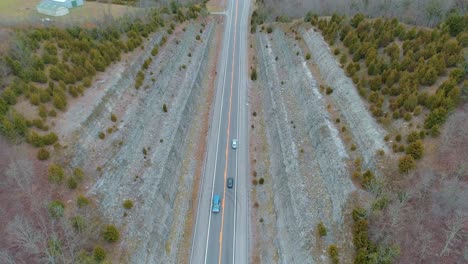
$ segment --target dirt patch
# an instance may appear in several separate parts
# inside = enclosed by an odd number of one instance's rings
[[[187,153],[188,156],[196,157],[195,160],[195,171],[192,185],[193,187],[190,200],[190,205],[185,222],[184,233],[183,239],[180,243],[180,250],[177,258],[179,263],[188,263],[188,259],[190,255],[190,250],[194,227],[194,217],[197,211],[199,192],[200,182],[202,175],[205,158],[207,143],[208,138],[207,138],[213,105],[213,100],[215,91],[216,71],[216,64],[220,55],[222,39],[222,31],[224,27],[223,17],[216,17],[214,19],[217,24],[215,30],[215,36],[211,45],[210,50],[209,61],[211,62],[207,79],[207,94],[199,104],[198,117],[198,121],[194,121],[201,125],[196,127],[195,137],[199,136],[194,140],[190,140],[191,144],[195,147],[192,152]]]
[[[400,178],[398,184],[401,192],[408,198],[402,202],[394,201],[383,214],[375,217],[372,227],[372,235],[375,240],[398,244],[401,251],[395,262],[400,263],[465,263],[467,258],[463,254],[465,243],[463,237],[466,231],[468,218],[466,201],[468,197],[468,165],[466,157],[468,157],[468,128],[467,124],[468,104],[465,104],[453,112],[443,127],[441,135],[437,138],[425,139],[425,157],[418,164],[418,169],[409,175]]]
[[[334,89],[330,96],[336,108],[341,114],[349,125],[349,129],[357,146],[358,151],[362,154],[365,166],[375,170],[378,166],[375,158],[378,151],[382,150],[386,153],[389,153],[388,148],[383,140],[385,132],[369,113],[357,92],[356,88],[353,83],[339,66],[322,36],[313,29],[305,30],[302,31],[302,36],[308,47],[312,55],[313,62],[318,65],[321,75],[329,86]]]
[[[252,185],[250,205],[251,209],[251,229],[253,241],[251,250],[252,254],[251,259],[252,263],[279,263],[278,250],[275,241],[277,236],[276,229],[276,216],[274,206],[273,183],[273,179],[269,170],[270,164],[265,117],[263,101],[262,99],[265,92],[263,86],[256,82],[251,82],[249,93],[249,104],[251,107],[249,130],[250,141],[249,145],[251,170],[248,176]],[[252,48],[251,53],[250,64],[257,65]],[[265,183],[259,184],[260,179],[264,179]]]
[[[305,58],[305,54],[294,38],[286,34],[278,27],[270,34],[257,34],[257,41],[256,45],[260,69],[260,95],[263,101],[263,114],[265,118],[266,141],[258,143],[262,146],[258,151],[269,157],[268,169],[271,174],[273,205],[268,217],[273,215],[275,240],[268,238],[266,246],[267,250],[261,253],[261,257],[274,256],[268,241],[273,241],[278,250],[277,255],[272,259],[278,262],[300,262],[313,263],[323,261],[327,256],[319,248],[334,243],[344,249],[349,242],[343,239],[349,232],[343,225],[343,215],[349,196],[355,189],[350,179],[348,168],[349,156],[337,127],[331,120],[328,98],[319,89],[319,85]],[[319,238],[314,232],[317,224],[323,221],[329,230],[327,238]],[[262,237],[267,232],[260,228]],[[269,219],[263,219],[263,223],[268,223]],[[316,253],[310,255],[311,250]],[[257,192],[257,197],[262,193]]]
[[[85,168],[88,175],[94,175],[93,179],[94,183],[87,193],[95,198],[99,209],[109,221],[117,225],[122,230],[122,240],[118,246],[127,250],[128,256],[124,256],[125,251],[114,255],[114,260],[124,257],[130,262],[144,262],[156,259],[173,263],[182,253],[185,235],[187,216],[192,205],[190,200],[199,163],[193,154],[197,149],[193,142],[204,129],[194,122],[204,109],[205,103],[200,103],[201,97],[205,100],[207,86],[203,84],[205,77],[208,54],[208,46],[211,42],[214,29],[213,19],[204,19],[185,26],[184,30],[180,27],[167,39],[167,44],[160,48],[157,56],[151,56],[152,47],[162,38],[161,34],[156,34],[137,57],[118,67],[114,76],[106,78],[99,89],[88,101],[81,98],[82,104],[74,104],[66,114],[68,118],[62,118],[63,123],[56,126],[61,128],[60,136],[66,138],[68,163],[73,167],[77,166]],[[134,79],[143,62],[147,57],[152,57],[152,62],[148,67],[142,87],[138,90],[134,88]],[[130,210],[125,210],[122,206],[122,202],[128,198],[136,205]],[[115,114],[117,120],[111,121],[111,114]],[[200,34],[200,40],[195,39]]]
[[[107,22],[111,23],[113,19],[128,15],[133,16],[142,11],[141,9],[129,6],[109,4],[94,2],[84,1],[84,5],[76,8],[71,8],[69,14],[61,17],[51,17],[38,13],[35,6],[41,1],[33,0],[2,0],[0,3],[0,24],[7,26],[8,25],[48,25],[52,24],[61,26],[64,25],[72,25],[81,24],[79,25],[101,24]],[[42,22],[41,19],[46,17],[52,19],[52,22]]]
[[[206,3],[207,10],[211,12],[218,12],[226,10],[227,4],[227,0],[211,0]]]
[[[0,208],[0,234],[2,238],[0,242],[0,247],[3,251],[17,244],[18,240],[25,238],[14,232],[9,228],[20,217],[26,221],[31,228],[25,231],[25,235],[28,231],[40,233],[41,228],[39,219],[46,219],[48,215],[46,208],[47,203],[50,199],[51,195],[50,185],[47,180],[47,162],[42,162],[37,160],[36,155],[37,149],[25,143],[14,145],[8,142],[2,137],[0,137],[0,168],[2,168],[0,175],[1,180],[0,187],[0,199],[2,202]],[[10,253],[13,258],[37,263],[38,259],[29,252],[20,247]],[[30,245],[33,247],[40,247],[36,240],[36,244]],[[3,262],[4,258],[0,258],[0,262]],[[21,225],[22,229],[27,226]]]

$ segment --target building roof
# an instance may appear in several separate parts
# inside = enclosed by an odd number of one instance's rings
[[[62,6],[58,4],[57,4],[52,1],[47,1],[47,0],[38,4],[37,7],[38,8],[49,10],[53,11],[61,9],[65,9],[67,8]]]

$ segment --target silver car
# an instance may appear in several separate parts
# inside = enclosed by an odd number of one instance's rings
[[[237,148],[237,139],[233,139],[232,142],[232,148],[235,149]]]

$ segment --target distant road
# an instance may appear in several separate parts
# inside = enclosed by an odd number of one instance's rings
[[[230,0],[225,14],[226,22],[222,52],[218,66],[217,87],[213,118],[209,134],[207,158],[200,190],[199,201],[190,259],[190,263],[195,264],[234,263],[245,264],[249,262],[249,224],[248,189],[248,116],[247,93],[247,51],[248,23],[250,0]],[[215,194],[222,196],[222,204],[220,213],[212,213],[211,208],[212,199]],[[228,177],[234,178],[234,186],[231,190],[225,185]],[[231,143],[232,139],[238,139],[238,149],[232,149]]]

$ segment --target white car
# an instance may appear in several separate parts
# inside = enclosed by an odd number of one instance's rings
[[[232,148],[235,149],[237,148],[237,139],[233,139],[232,142]]]

